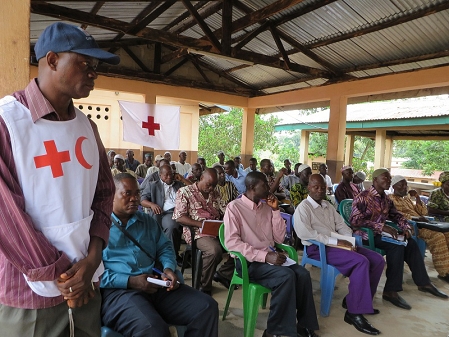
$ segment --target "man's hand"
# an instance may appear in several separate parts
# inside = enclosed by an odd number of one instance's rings
[[[175,173],[174,178],[174,180],[179,181],[183,181],[183,177],[178,173]]]
[[[349,248],[354,251],[355,249],[356,251],[356,247],[353,246],[352,243],[346,240],[338,239],[337,242],[337,246],[339,246]]]
[[[160,214],[162,213],[162,209],[157,204],[150,202],[149,208],[153,211],[154,214]]]
[[[140,274],[142,275],[134,276],[130,276],[128,280],[128,288],[131,289],[142,291],[147,293],[150,294],[157,292],[162,287],[158,285],[148,282],[147,279],[149,277],[154,278],[158,278],[153,275],[147,274]]]
[[[281,168],[277,173],[276,178],[280,178],[285,175],[287,174],[287,169],[283,168]]]
[[[91,261],[86,257],[73,265],[70,269],[68,269],[65,273],[61,274],[56,283],[58,288],[61,292],[64,297],[65,298],[70,300],[75,299],[82,297],[92,289],[92,278],[95,271],[98,267],[98,265],[93,265]]]
[[[171,269],[167,268],[163,270],[165,275],[163,275],[161,276],[163,280],[171,280],[171,285],[168,289],[167,287],[167,291],[171,291],[175,290],[179,288],[179,281],[176,275]]]
[[[275,265],[281,265],[285,262],[287,257],[284,254],[275,252],[270,252],[266,255],[265,262],[268,263]]]
[[[266,200],[267,205],[271,207],[273,211],[274,210],[279,210],[279,202],[275,195],[270,193],[268,196],[267,201]]]
[[[412,197],[418,197],[418,194],[416,190],[412,189],[408,191],[409,195]]]
[[[75,308],[80,307],[88,303],[88,301],[94,297],[95,295],[95,291],[92,289],[89,290],[76,299],[69,299],[68,298],[67,303],[70,308]]]
[[[394,228],[390,226],[386,225],[384,225],[382,229],[382,231],[389,234],[395,239],[397,239],[398,233],[398,231]]]

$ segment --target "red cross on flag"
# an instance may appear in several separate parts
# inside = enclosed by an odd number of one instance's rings
[[[122,113],[123,129],[123,140],[150,147],[157,149],[179,149],[180,127],[180,106],[150,104],[125,101],[119,101],[119,105]]]

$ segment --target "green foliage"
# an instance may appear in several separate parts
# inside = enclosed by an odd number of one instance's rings
[[[402,164],[405,168],[419,169],[423,170],[423,174],[429,175],[439,170],[449,170],[449,158],[446,153],[449,153],[449,141],[402,141],[398,141],[394,142],[394,156],[405,158],[410,158]]]
[[[206,115],[200,117],[199,126],[199,132],[198,155],[204,157],[209,167],[218,160],[216,153],[220,150],[224,151],[226,155],[225,160],[229,160],[236,156],[240,155],[241,149],[242,124],[243,110],[236,108],[232,108],[229,112],[225,113]],[[255,119],[254,152],[265,150],[275,152],[277,149],[277,143],[273,142],[274,130],[274,126],[279,122],[278,118],[271,116],[264,116],[256,115]]]

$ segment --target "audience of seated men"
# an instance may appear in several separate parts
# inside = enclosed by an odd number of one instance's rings
[[[439,220],[445,222],[449,222],[449,171],[445,171],[440,174],[439,179],[441,183],[440,187],[435,189],[430,195],[427,205],[429,214]]]
[[[134,171],[131,170],[126,168],[125,165],[125,159],[122,155],[118,154],[114,156],[114,167],[115,168],[111,169],[112,176],[114,176],[120,173],[128,173],[130,174],[137,179],[137,176]]]
[[[172,169],[169,165],[165,165],[159,168],[159,172],[160,180],[149,183],[143,191],[140,200],[142,206],[148,208],[148,214],[154,218],[162,228],[164,233],[173,244],[177,260],[181,260],[178,255],[180,248],[182,232],[179,223],[172,219],[175,205],[176,193],[184,185],[181,181],[175,180],[175,176]]]
[[[101,312],[103,324],[125,336],[149,336],[170,337],[169,325],[181,325],[186,326],[185,336],[203,336],[218,337],[218,303],[210,297],[186,285],[178,283],[180,276],[175,272],[176,262],[172,244],[165,236],[157,222],[148,215],[138,211],[140,192],[136,179],[127,173],[120,173],[114,177],[116,188],[113,205],[112,224],[108,245],[103,252],[103,259],[105,270],[101,282],[102,304]],[[172,281],[168,287],[163,287],[149,282],[146,278],[159,278]],[[124,232],[133,237],[141,246],[143,250],[129,240]],[[163,275],[157,275],[154,270],[154,266],[162,270]]]
[[[187,177],[188,180],[193,183],[199,181],[202,174],[203,170],[200,164],[196,163],[195,162],[192,166],[191,171]]]
[[[135,172],[139,179],[140,178],[145,178],[148,170],[151,166],[152,168],[152,158],[150,153],[146,153],[144,156],[144,163],[139,165],[136,169]]]
[[[263,337],[279,336],[298,336],[317,337],[314,331],[319,329],[314,302],[310,274],[305,268],[297,264],[287,266],[281,266],[286,260],[286,255],[270,250],[277,243],[282,243],[286,232],[286,227],[279,210],[277,197],[269,193],[269,187],[265,175],[260,172],[249,172],[245,179],[246,191],[242,197],[231,202],[227,207],[224,218],[225,242],[227,249],[241,253],[248,262],[249,277],[252,282],[256,282],[272,290],[272,294],[270,302],[270,312],[267,323],[267,329],[263,332]],[[241,272],[240,260],[236,267],[237,271]]]
[[[398,175],[392,177],[391,184],[395,193],[389,195],[389,197],[393,202],[397,210],[406,218],[410,220],[414,217],[417,217],[419,221],[429,222],[424,216],[428,215],[427,207],[421,200],[416,190],[408,190],[407,181],[405,177]],[[432,255],[432,260],[435,268],[438,273],[438,278],[449,283],[449,232],[443,233],[420,227],[418,236],[425,241]],[[415,204],[412,200],[411,197],[415,198]]]
[[[387,268],[386,271],[386,281],[383,293],[383,299],[390,302],[396,306],[405,309],[410,310],[411,306],[397,293],[402,291],[404,261],[406,262],[411,270],[414,283],[418,286],[419,291],[426,292],[441,298],[448,298],[448,296],[439,290],[431,283],[425,267],[424,261],[419,250],[417,243],[411,237],[411,229],[406,219],[402,214],[398,212],[391,199],[385,194],[385,190],[389,189],[391,182],[391,176],[388,170],[383,167],[374,171],[372,175],[373,179],[373,185],[368,189],[358,194],[353,201],[350,219],[351,226],[356,230],[362,227],[368,227],[372,229],[374,233],[374,243],[376,248],[383,249],[386,253]],[[397,224],[401,232],[408,241],[406,246],[389,242],[382,240],[382,233],[388,234],[397,240],[399,234],[398,230],[391,226],[384,224],[387,219]],[[367,238],[367,233],[359,231],[365,241]]]
[[[238,168],[235,166],[235,162],[233,160],[225,161],[224,168],[226,180],[227,181],[231,181],[235,186],[240,194],[242,194],[246,191],[245,180],[246,174],[243,170]]]
[[[217,156],[219,160],[218,162],[213,164],[213,167],[217,165],[217,164],[223,166],[224,166],[225,162],[225,156],[224,152],[220,150],[220,151],[217,152]]]
[[[133,150],[129,149],[126,152],[125,167],[130,170],[134,172],[140,164],[140,163],[138,160],[134,159],[134,154]]]
[[[213,237],[201,234],[198,229],[202,226],[204,220],[221,220],[224,213],[224,206],[217,191],[214,190],[218,182],[217,170],[209,168],[202,173],[200,180],[191,185],[180,188],[176,195],[176,205],[173,215],[173,219],[185,226],[183,230],[185,241],[190,244],[192,239],[196,240],[196,245],[202,252],[202,265],[201,286],[200,290],[205,293],[211,294],[213,277],[228,288],[234,271],[234,260],[229,258],[219,269],[214,277],[214,274],[218,265],[222,260],[224,252],[217,237]],[[195,236],[192,238],[189,227],[195,228]]]
[[[324,163],[323,163],[319,165],[319,173],[325,178],[328,190],[327,189],[327,194],[333,194],[333,186],[332,181],[330,177],[327,173],[328,173],[328,166]]]
[[[335,191],[335,197],[338,202],[340,202],[345,199],[354,199],[355,196],[358,195],[359,191],[357,187],[353,182],[354,174],[352,167],[348,165],[349,166],[343,166],[341,170],[342,177],[342,181],[338,185]]]
[[[270,188],[269,192],[275,195],[279,202],[283,204],[281,211],[291,214],[294,212],[294,208],[289,206],[290,201],[288,198],[287,192],[280,183],[282,178],[286,172],[286,168],[281,168],[277,173],[275,178],[274,175],[274,166],[271,160],[267,159],[260,160],[260,170],[266,177],[268,184]]]
[[[300,202],[307,198],[308,194],[308,189],[307,189],[309,181],[309,177],[312,175],[312,171],[309,165],[303,164],[298,167],[297,171],[299,175],[299,182],[292,186],[290,193],[290,199],[293,205],[296,209],[296,206],[300,204]]]
[[[109,150],[107,153],[107,156],[110,169],[113,169],[114,167],[114,158],[116,154],[117,153],[113,150]]]
[[[320,254],[318,246],[312,244],[307,240],[315,240],[327,245],[326,250],[327,263],[335,267],[345,276],[349,278],[348,293],[344,299],[342,305],[346,310],[344,321],[352,325],[361,332],[372,335],[377,335],[381,332],[373,327],[363,315],[368,314],[378,314],[379,310],[373,308],[373,299],[384,268],[385,262],[382,256],[376,252],[360,247],[353,247],[352,243],[344,238],[352,236],[352,231],[345,223],[343,219],[326,199],[327,184],[323,177],[319,174],[314,174],[310,176],[308,187],[309,195],[296,209],[294,215],[294,226],[297,236],[301,239],[309,257],[316,260],[320,260]],[[338,233],[344,237],[339,238],[332,237],[332,233]]]
[[[354,174],[353,182],[357,187],[359,192],[365,190],[364,183],[362,182],[364,182],[366,178],[366,174],[362,171],[359,171]]]
[[[190,164],[186,162],[187,156],[187,155],[186,151],[181,151],[179,154],[179,161],[175,163],[176,167],[176,172],[183,176],[185,176],[191,170],[191,166]]]
[[[160,180],[159,172],[159,168],[158,166],[158,170],[152,173],[153,174],[148,174],[140,185],[142,191],[146,188],[149,183]],[[160,159],[159,162],[159,166],[161,167],[165,165],[170,165],[168,161],[165,159]]]
[[[221,201],[222,201],[225,206],[226,206],[232,201],[237,198],[239,194],[234,184],[230,181],[226,181],[225,177],[225,173],[223,167],[219,165],[218,165],[213,168],[217,171],[218,178],[218,182],[217,185],[215,189],[219,193]]]

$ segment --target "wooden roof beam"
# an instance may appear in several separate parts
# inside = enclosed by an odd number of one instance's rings
[[[274,27],[270,26],[270,31],[276,44],[278,49],[281,54],[284,61],[286,65],[289,70],[291,69],[291,64],[288,56],[283,45],[281,40]]]
[[[123,46],[124,51],[128,54],[131,58],[143,71],[147,72],[151,72],[151,71],[127,46]]]
[[[185,11],[185,12],[172,21],[161,30],[165,31],[169,31],[169,30],[190,17],[190,14],[188,10]],[[194,5],[195,10],[199,10],[203,7],[209,3],[209,1],[200,1]],[[192,19],[194,22],[193,18]]]
[[[199,13],[203,20],[220,10],[222,5],[221,6],[221,1],[215,1],[211,3],[207,1],[209,4],[200,10],[194,6],[194,7]],[[188,11],[187,11],[188,15],[188,17],[179,27],[175,28],[172,32],[173,33],[179,34],[196,25],[196,22],[194,18],[190,16],[190,12]],[[166,30],[165,27],[164,30]]]
[[[105,1],[97,1],[92,9],[91,8],[90,14],[97,14],[98,12],[101,8],[104,5]],[[81,27],[84,31],[87,27],[87,26],[88,25],[85,24],[81,25]]]

